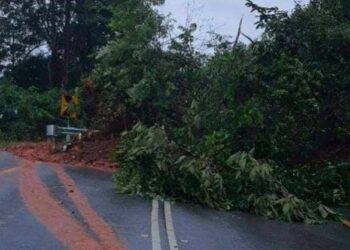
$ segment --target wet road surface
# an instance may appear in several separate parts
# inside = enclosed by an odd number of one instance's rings
[[[0,250],[35,249],[53,249],[92,250],[104,249],[169,250],[181,249],[185,250],[284,249],[328,249],[341,250],[350,249],[350,230],[337,223],[315,226],[277,222],[239,212],[221,212],[186,204],[151,201],[115,193],[111,179],[111,174],[89,169],[72,168],[42,163],[30,163],[17,158],[7,153],[0,152]]]

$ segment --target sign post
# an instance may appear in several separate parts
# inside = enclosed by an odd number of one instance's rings
[[[78,114],[77,109],[78,111],[79,100],[77,96],[65,95],[65,94],[61,96],[60,115],[61,117],[66,118],[67,118],[67,128],[70,128],[70,119],[77,119]],[[71,136],[72,135],[68,134],[66,136],[66,143],[69,144],[70,144],[71,140]]]

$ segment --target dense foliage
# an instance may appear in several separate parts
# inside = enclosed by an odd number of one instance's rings
[[[148,128],[138,123],[131,131],[123,134],[122,139],[115,156],[123,168],[115,176],[114,180],[118,191],[150,197],[158,196],[182,198],[191,200],[214,208],[231,209],[239,209],[252,212],[270,218],[279,218],[289,221],[301,221],[307,223],[318,223],[327,218],[335,217],[335,213],[327,207],[317,202],[311,200],[307,202],[291,193],[283,184],[277,172],[278,167],[272,162],[260,162],[255,159],[252,152],[239,152],[232,155],[223,163],[217,162],[210,154],[210,150],[200,155],[193,154],[190,147],[185,148],[170,139],[164,127],[155,126]]]
[[[110,0],[65,0],[57,1],[35,0],[13,0],[9,1],[0,1],[0,71],[13,78],[16,84],[26,88],[33,85],[42,89],[50,89],[54,87],[58,87],[62,84],[71,87],[77,84],[82,76],[92,69],[94,62],[93,54],[113,36],[108,27],[110,16],[108,8]],[[37,71],[25,70],[29,65]],[[23,73],[22,77],[18,76],[18,72]]]
[[[57,121],[60,96],[59,86],[63,86],[66,90],[79,84],[83,76],[87,74],[94,68],[95,56],[98,50],[114,37],[108,26],[111,16],[109,9],[110,0],[71,0],[57,1],[31,0],[25,1],[17,0],[0,1],[0,118],[0,140],[18,140],[44,138],[45,125],[53,121],[60,125],[65,121]]]
[[[227,40],[218,35],[209,43],[215,54],[207,56],[195,50],[193,32],[197,29],[195,24],[182,29],[182,33],[171,40],[164,51],[164,44],[157,43],[168,27],[164,19],[160,26],[151,25],[158,22],[161,17],[154,12],[147,16],[154,21],[139,27],[154,33],[138,32],[138,42],[146,42],[147,46],[135,46],[131,43],[126,43],[122,49],[110,44],[102,50],[109,55],[100,57],[99,70],[95,78],[97,90],[118,93],[118,98],[109,99],[108,106],[103,114],[105,124],[123,121],[125,128],[136,122],[143,122],[124,134],[115,156],[121,167],[114,179],[118,190],[139,195],[154,196],[158,195],[180,199],[187,199],[218,208],[247,210],[272,218],[309,222],[318,222],[334,213],[324,205],[341,206],[349,203],[349,158],[342,152],[348,152],[350,137],[349,116],[350,100],[349,71],[345,69],[350,66],[349,53],[349,24],[344,1],[331,5],[326,1],[313,1],[305,7],[297,5],[291,15],[274,8],[263,8],[248,0],[246,5],[261,16],[256,26],[266,29],[262,39],[246,45]],[[150,11],[149,1],[139,1],[137,5],[128,7]],[[124,50],[128,51],[128,60],[120,60]],[[132,36],[133,31],[124,31],[125,37]],[[109,74],[120,77],[105,79]],[[117,22],[128,23],[128,17]],[[111,67],[117,72],[103,69]],[[123,119],[117,117],[110,114],[122,115]],[[120,27],[113,26],[119,32]],[[117,11],[121,6],[115,5]],[[124,1],[129,4],[133,1]]]
[[[28,89],[24,89],[15,85],[10,82],[1,81],[0,84],[0,141],[10,141],[23,139],[27,140],[40,138],[45,130],[45,126],[55,121],[58,110],[59,91],[57,89],[53,89],[45,93],[40,92],[37,88],[31,87]]]
[[[0,9],[4,14],[0,20],[0,54],[6,78],[12,78],[15,84],[28,88],[32,82],[48,82],[52,85],[64,82],[81,82],[82,120],[87,126],[122,135],[114,156],[120,167],[114,178],[118,191],[150,197],[161,196],[169,198],[190,200],[215,208],[250,211],[269,218],[316,223],[337,216],[329,207],[350,205],[350,6],[347,0],[313,0],[306,6],[297,5],[291,14],[272,8],[260,7],[250,0],[245,3],[258,17],[257,28],[265,29],[262,37],[254,41],[239,30],[237,38],[241,35],[250,40],[248,45],[214,33],[208,44],[208,51],[198,51],[195,46],[196,23],[180,28],[177,35],[173,36],[173,23],[155,9],[163,0],[77,1],[32,1],[0,4]],[[0,83],[0,114],[6,114],[7,120],[0,125],[3,135],[11,128],[18,133],[18,125],[27,134],[35,135],[39,128],[56,114],[58,92],[54,90],[44,93],[34,88],[25,90],[10,83]],[[49,56],[28,53],[43,43],[48,47]],[[50,17],[49,30],[44,30],[40,23]],[[18,11],[28,7],[30,11],[17,15]],[[39,16],[33,16],[34,11],[39,11]]]

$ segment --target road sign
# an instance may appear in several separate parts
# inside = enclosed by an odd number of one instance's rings
[[[77,107],[79,103],[79,100],[77,96],[63,95],[61,96],[60,115],[62,117],[67,117],[75,119],[77,118],[77,112],[78,108]]]

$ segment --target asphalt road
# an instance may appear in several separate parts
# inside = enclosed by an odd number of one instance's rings
[[[207,209],[187,204],[173,204],[130,197],[114,192],[110,174],[89,169],[80,169],[40,163],[33,164],[16,158],[9,154],[0,152],[0,250],[35,249],[51,250],[61,249],[84,250],[112,249],[159,250],[172,250],[179,249],[188,250],[275,249],[305,249],[346,250],[350,249],[350,230],[337,223],[317,226],[294,224],[272,221],[244,213],[236,212],[229,213]]]

